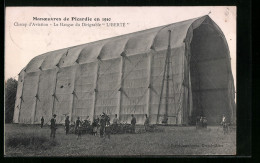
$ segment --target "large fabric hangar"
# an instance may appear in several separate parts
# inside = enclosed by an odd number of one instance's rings
[[[137,118],[137,124],[144,124],[145,114],[149,116],[151,124],[160,124],[163,117],[168,116],[168,124],[185,125],[194,124],[197,116],[206,116],[209,124],[215,124],[220,123],[223,113],[229,121],[234,122],[236,116],[234,83],[231,68],[230,56],[227,42],[222,31],[209,16],[201,17],[137,32],[81,45],[45,53],[34,58],[27,65],[19,74],[15,108],[13,122],[17,123],[38,124],[42,116],[48,121],[53,114],[57,115],[57,123],[64,123],[66,115],[74,122],[78,116],[83,120],[88,116],[92,119],[104,113],[109,114],[112,120],[116,113],[120,121],[130,123],[132,114]]]

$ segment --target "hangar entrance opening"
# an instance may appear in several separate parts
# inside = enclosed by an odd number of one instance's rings
[[[192,110],[190,122],[191,124],[195,124],[197,116],[204,116],[208,119],[208,124],[219,124],[224,113],[229,120],[230,115],[228,101],[228,90],[227,85],[229,74],[227,64],[229,54],[228,48],[222,37],[221,33],[212,25],[204,22],[197,28],[193,32],[193,38],[191,44],[190,74],[191,81],[192,99]]]

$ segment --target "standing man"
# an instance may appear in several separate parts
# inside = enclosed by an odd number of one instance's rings
[[[65,122],[66,136],[69,132],[70,125],[69,127],[70,124],[69,117],[69,116],[67,116]]]
[[[42,115],[41,122],[41,129],[43,127],[44,121],[44,117]]]
[[[145,118],[146,118],[144,123],[145,131],[148,131],[149,127],[149,119],[147,115],[148,114],[145,114]]]
[[[97,134],[98,120],[99,119],[94,118],[93,122],[92,123],[92,129],[93,127],[92,133],[95,137]]]
[[[51,120],[51,127],[50,125],[51,132],[50,137],[54,139],[55,138],[56,128],[57,130],[56,125],[56,121],[55,117],[56,119],[56,114],[54,114],[52,119]]]
[[[117,114],[115,114],[115,118],[113,120],[113,124],[111,125],[111,129],[113,133],[117,133],[118,132],[118,128],[119,120],[117,117]]]
[[[206,128],[207,128],[207,120],[205,116],[203,118],[203,127]]]
[[[79,129],[79,126],[81,122],[80,119],[80,117],[78,117],[76,121],[75,131],[75,135],[76,133]]]
[[[106,124],[106,121],[104,113],[101,117],[100,122],[100,137],[102,138],[104,136],[104,132]]]
[[[226,118],[224,114],[223,113],[222,119],[222,123],[221,121],[222,125],[225,123],[226,123]]]
[[[131,123],[132,127],[132,133],[135,133],[135,131],[136,119],[133,114],[131,115],[132,117]]]
[[[110,120],[109,116],[106,116],[105,121],[105,137],[106,139],[106,135],[110,140],[111,129],[110,124]]]
[[[119,119],[117,118],[117,114],[115,114],[115,118],[113,120],[113,124],[116,125],[118,124]]]
[[[223,127],[223,131],[225,135],[228,131],[228,127],[226,118],[224,114],[223,114],[221,123]]]
[[[201,128],[202,126],[203,128],[203,118],[204,117],[200,116],[200,124],[199,122]]]

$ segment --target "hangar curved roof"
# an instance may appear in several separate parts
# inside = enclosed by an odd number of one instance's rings
[[[30,72],[34,72],[42,70],[54,69],[58,66],[59,68],[72,66],[78,64],[88,63],[97,61],[97,59],[106,60],[120,57],[121,54],[124,53],[128,56],[138,54],[149,52],[152,49],[158,51],[167,49],[168,43],[168,34],[168,30],[172,30],[171,48],[176,48],[182,46],[188,40],[192,38],[192,30],[196,28],[206,21],[210,24],[218,28],[220,33],[224,37],[223,33],[221,31],[218,26],[214,23],[208,15],[197,18],[191,19],[184,21],[162,26],[150,29],[128,34],[106,39],[71,47],[45,53],[36,57],[32,59],[22,71]]]

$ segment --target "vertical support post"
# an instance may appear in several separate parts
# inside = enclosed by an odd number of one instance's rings
[[[39,88],[40,78],[41,72],[38,76],[37,89],[35,99],[35,105],[33,110],[32,113],[31,117],[32,117],[31,123],[34,124],[35,122],[35,116],[37,107],[38,97]]]
[[[168,103],[169,99],[169,76],[170,78],[169,74],[170,68],[170,64],[171,48],[171,30],[167,31],[169,32],[169,40],[168,44],[167,57],[166,55],[167,59],[167,64],[166,62],[167,66],[167,68],[166,72],[167,70],[167,74],[166,77],[167,75],[166,86],[166,114],[168,117],[168,109],[169,105],[168,107],[169,103],[168,105],[169,101]]]
[[[151,89],[151,82],[152,66],[152,60],[153,54],[151,53],[147,54],[149,55],[148,58],[148,67],[147,71],[148,69],[147,75],[148,73],[148,87],[147,96],[147,100],[146,105],[147,103],[146,107],[147,105],[146,109],[146,113],[149,117],[150,115],[150,109],[151,111],[150,107]]]
[[[22,107],[22,99],[20,99],[19,109],[18,118],[18,124],[20,121],[20,116],[21,112],[20,114]],[[25,73],[23,76],[23,83],[21,95],[20,97],[23,98],[24,87],[25,79]]]
[[[193,109],[192,92],[191,87],[191,82],[190,69],[189,72],[189,91],[188,89],[189,98],[188,96],[189,102],[189,107],[188,105],[189,109],[189,115],[191,118]]]
[[[192,107],[192,103],[191,99],[192,101],[191,94],[192,96],[191,92],[192,93],[191,89],[191,85],[190,70],[190,56],[191,58],[190,48],[187,48],[187,55],[188,53],[187,57],[187,61],[188,67],[187,65],[188,69],[187,71],[188,79],[188,84],[187,89],[188,93],[187,100],[186,117],[189,117],[191,116],[191,110],[192,112],[191,105]],[[187,123],[189,123],[189,119],[187,118]],[[189,47],[187,45],[187,44],[185,46]]]
[[[124,87],[123,86],[124,69],[125,59],[124,60],[124,55],[121,55],[120,62],[121,63],[120,66],[120,71],[119,75],[120,73],[119,78],[120,88]],[[121,120],[123,119],[119,116],[122,114],[122,106],[121,108],[122,104],[122,92],[123,90],[121,89],[118,94],[118,103],[117,107],[118,106],[117,110],[117,114],[119,119]]]
[[[184,72],[183,73],[184,78],[183,83],[183,90],[184,88],[183,97],[183,107],[182,119],[181,123],[183,124],[187,124],[188,122],[188,118],[191,114],[191,95],[191,90],[190,83],[191,85],[190,78],[190,48],[188,44],[187,40],[185,40],[185,55],[182,57],[183,61]]]
[[[94,92],[93,97],[93,105],[92,112],[92,116],[89,117],[92,118],[92,123],[94,119],[95,117],[95,113],[96,115],[95,111],[97,96],[98,91],[97,93],[98,86],[97,82],[98,82],[99,71],[100,67],[99,62],[98,60],[96,63],[96,71],[93,83]]]
[[[74,103],[75,93],[74,95],[75,91],[74,93],[75,87],[75,82],[77,74],[78,70],[77,72],[78,66],[79,65],[77,65],[73,73],[74,73],[73,79],[72,82],[73,80],[72,88],[71,101],[72,99],[71,103],[71,107],[69,115],[69,120],[71,121],[72,120],[73,110]]]
[[[183,101],[182,106],[183,104],[182,109],[183,107],[182,113],[181,124],[184,124],[186,119],[187,113],[186,115],[189,101],[188,99],[189,93],[189,66],[188,68],[189,62],[188,45],[185,41],[185,55],[182,57],[183,61],[183,71],[184,69],[183,74],[184,78],[183,83],[184,81],[183,86]]]
[[[57,70],[56,75],[54,87],[53,96],[52,94],[53,98],[53,102],[52,109],[52,113],[51,118],[54,113],[55,101],[56,96],[56,92],[57,78],[59,70]]]
[[[160,98],[158,110],[157,119],[157,123],[159,123],[160,112],[161,102],[163,97],[163,93],[165,77],[166,75],[166,116],[168,116],[168,106],[169,90],[169,72],[170,64],[171,48],[171,30],[168,30],[169,34],[169,36],[167,52],[165,61],[164,72],[162,83]]]
[[[188,60],[187,43],[185,42],[184,41],[185,45],[185,49],[184,56],[182,56],[182,64],[183,70],[182,74],[183,78],[182,89],[183,90],[182,95],[182,104],[181,108],[183,108],[178,111],[181,111],[181,117],[179,117],[178,116],[179,114],[176,116],[179,118],[180,118],[180,124],[183,124],[184,119],[185,115],[185,110],[187,106],[186,95],[186,91],[187,75],[187,69],[186,64],[187,66]],[[177,125],[177,122],[176,123]]]

